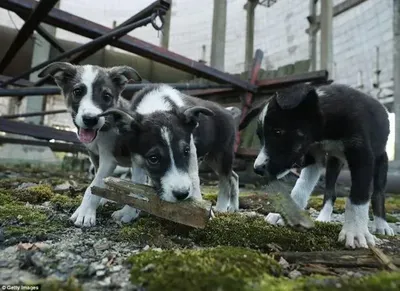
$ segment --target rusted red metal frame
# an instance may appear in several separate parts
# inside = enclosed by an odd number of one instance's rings
[[[60,130],[50,127],[37,125],[18,121],[14,121],[2,118],[0,118],[0,131],[16,134],[29,136],[34,137],[39,139],[52,140],[52,139],[57,140],[80,144],[80,142],[77,137],[75,132]]]
[[[261,68],[261,65],[263,57],[263,52],[259,49],[257,49],[254,57],[251,69],[249,73],[249,77],[251,85],[255,85],[257,81],[259,72]],[[240,99],[242,99],[242,107],[241,118],[240,123],[242,123],[246,115],[252,104],[253,97],[253,93],[251,92],[246,92],[244,96]],[[240,144],[241,137],[241,133],[238,131],[236,135],[234,150],[235,154],[236,153]]]
[[[26,20],[26,21],[20,30],[18,31],[17,35],[11,44],[0,63],[0,73],[11,63],[13,59],[20,49],[32,34],[33,32],[38,26],[43,19],[49,12],[59,0],[43,0],[38,3],[36,2],[35,8]]]
[[[112,41],[111,45],[132,53],[151,59],[155,61],[184,71],[195,75],[201,77],[224,84],[228,83],[235,87],[248,91],[255,92],[257,87],[235,76],[226,73],[192,60],[163,48],[157,46],[140,40],[129,35],[125,35],[119,39]],[[43,22],[80,35],[86,37],[93,39],[105,34],[109,33],[111,29],[85,19],[76,16],[59,9],[53,8],[44,19]],[[19,13],[26,13],[34,9],[37,2],[30,0],[1,0],[0,7]]]

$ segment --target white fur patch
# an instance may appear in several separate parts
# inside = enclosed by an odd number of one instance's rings
[[[77,114],[75,118],[76,124],[80,127],[85,127],[82,117],[85,115],[90,116],[95,116],[103,112],[93,101],[93,92],[92,87],[93,83],[97,76],[98,72],[93,66],[89,65],[82,66],[83,70],[81,77],[81,82],[85,85],[87,90],[85,96],[83,96],[80,102]],[[105,118],[101,117],[96,127],[94,128],[101,128],[105,122]]]
[[[368,248],[368,244],[375,245],[374,236],[369,232],[368,227],[369,215],[368,217],[369,206],[369,202],[362,205],[356,205],[352,204],[350,199],[348,198],[346,202],[345,215],[345,221],[341,231],[339,235],[339,241],[345,241],[345,246],[351,248],[361,247],[362,248]]]
[[[172,109],[170,103],[166,102],[163,97],[167,96],[174,103],[179,107],[184,106],[184,102],[181,95],[179,91],[167,85],[161,85],[156,89],[152,90],[152,91],[145,95],[139,104],[136,110],[139,114],[150,114],[157,111],[168,111]]]
[[[308,200],[314,188],[318,182],[321,175],[322,165],[318,164],[313,164],[309,166],[302,169],[300,176],[297,180],[295,185],[291,192],[291,196],[299,207],[303,209],[307,206]]]
[[[191,190],[192,182],[188,173],[185,173],[177,169],[174,159],[171,143],[170,133],[166,127],[161,128],[161,133],[163,138],[167,144],[169,152],[171,163],[169,168],[165,174],[161,179],[162,197],[165,201],[176,202],[177,200],[172,192],[175,191],[181,192],[187,191],[189,192],[188,199],[191,195],[192,189]]]
[[[262,126],[263,128],[264,126],[264,121],[267,114],[268,108],[269,103],[267,103],[264,107],[259,117],[259,121],[261,122]]]
[[[374,216],[375,227],[374,232],[378,234],[394,236],[394,231],[384,219],[380,217]]]
[[[327,94],[327,93],[319,88],[318,89],[317,87],[316,92],[319,97],[326,96]]]
[[[332,199],[331,201],[330,199],[326,201],[323,208],[319,214],[316,220],[316,221],[325,222],[330,222],[331,220],[331,215],[333,211],[333,206]]]
[[[138,210],[127,205],[126,204],[123,208],[117,211],[113,212],[112,217],[114,219],[118,221],[120,221],[124,223],[128,223],[135,219],[139,216],[140,212],[140,210]]]
[[[254,163],[254,168],[260,167],[266,163],[268,159],[268,155],[266,153],[264,145],[260,150],[256,159]]]
[[[200,186],[200,180],[198,166],[197,151],[194,140],[193,135],[191,135],[190,146],[189,171],[188,169],[190,179],[192,182],[191,194],[190,195],[193,199],[200,200],[202,200],[202,196]]]

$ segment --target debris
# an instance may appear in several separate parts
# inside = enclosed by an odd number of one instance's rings
[[[282,183],[278,180],[270,182],[266,187],[265,185],[265,190],[268,194],[269,199],[271,202],[276,212],[280,213],[283,218],[287,224],[293,227],[302,229],[303,228],[308,229],[314,227],[314,223],[306,211],[301,210],[298,206],[293,200],[290,195],[290,190]]]
[[[288,274],[289,278],[294,279],[298,278],[298,277],[302,276],[302,273],[297,270],[294,270],[292,271]]]

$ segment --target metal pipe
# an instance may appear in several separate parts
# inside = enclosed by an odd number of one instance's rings
[[[48,65],[54,62],[59,61],[75,54],[86,49],[88,49],[94,46],[98,43],[107,40],[111,39],[114,37],[120,37],[124,35],[134,29],[139,27],[144,26],[154,21],[156,14],[145,18],[137,22],[128,25],[118,29],[108,34],[103,35],[97,38],[92,41],[81,46],[73,49],[54,58],[38,65],[10,80],[5,82],[0,86],[5,87],[20,79],[28,76],[32,73],[43,68]]]
[[[0,63],[0,72],[3,72],[5,68],[9,65],[15,56],[23,45],[32,34],[33,32],[42,20],[49,12],[59,0],[43,0],[38,3],[34,10],[29,16],[29,17],[24,24],[13,41]]]
[[[0,115],[1,118],[10,119],[12,119],[24,117],[41,116],[48,115],[64,113],[69,112],[65,109],[61,110],[56,110],[48,111],[34,112],[17,114],[9,115]]]
[[[0,88],[0,97],[12,97],[29,96],[33,97],[39,95],[56,95],[61,94],[60,88],[56,86],[48,86],[44,87],[30,87],[18,88],[6,89]],[[204,84],[182,83],[173,83],[167,84],[178,90],[186,90],[209,89],[232,89],[232,85],[214,85]],[[137,91],[142,89],[150,85],[161,85],[162,83],[157,84],[149,83],[143,83],[139,84],[129,84],[125,87],[124,93],[128,93]]]
[[[157,0],[139,12],[111,30],[110,32],[125,26],[129,24],[140,20],[151,15],[156,9],[162,9],[166,11],[170,10],[170,2],[163,0]],[[110,40],[105,40],[96,44],[97,45],[85,51],[70,59],[70,62],[76,64],[80,62],[96,52],[112,41],[117,39],[115,37]]]
[[[243,90],[255,92],[257,87],[244,80],[237,77],[210,67],[185,57],[136,38],[126,34],[125,36],[112,42],[111,45],[121,49],[152,60],[189,73],[200,77],[221,83],[228,83]],[[55,8],[54,7],[43,21],[46,23],[57,27],[80,35],[89,38],[93,39],[110,31],[110,29],[101,25],[79,17]],[[1,0],[0,7],[16,12],[21,11],[29,12],[34,9],[36,2],[32,0]]]

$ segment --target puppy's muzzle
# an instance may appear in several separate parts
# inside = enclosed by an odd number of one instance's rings
[[[98,123],[99,121],[99,117],[97,116],[84,115],[83,117],[82,115],[82,120],[84,124],[87,128],[91,128],[95,127]]]

